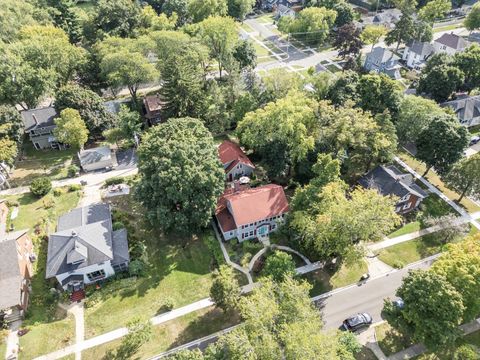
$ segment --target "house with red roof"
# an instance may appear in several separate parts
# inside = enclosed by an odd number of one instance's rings
[[[246,240],[265,236],[274,231],[278,228],[279,223],[283,222],[285,215],[289,210],[288,202],[282,187],[278,185],[271,184],[255,188],[241,187],[235,182],[234,187],[227,188],[225,192],[218,201],[215,216],[221,232],[225,240],[236,238],[241,242]]]
[[[227,181],[232,181],[242,176],[250,176],[255,168],[254,164],[250,160],[240,147],[236,144],[230,141],[226,140],[219,145],[218,150],[220,160],[224,167],[225,172]]]

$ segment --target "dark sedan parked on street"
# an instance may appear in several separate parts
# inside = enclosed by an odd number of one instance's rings
[[[345,330],[351,331],[353,332],[363,328],[368,327],[372,324],[372,317],[367,313],[359,313],[355,315],[350,317],[343,321],[342,327],[344,331]]]

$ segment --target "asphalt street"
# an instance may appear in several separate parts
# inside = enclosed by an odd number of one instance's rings
[[[399,270],[394,270],[390,273],[369,280],[363,283],[359,283],[349,287],[340,289],[317,297],[313,299],[315,303],[322,313],[325,329],[330,329],[339,328],[342,322],[348,317],[357,313],[366,312],[372,316],[374,323],[382,320],[381,315],[384,299],[389,298],[395,298],[396,289],[401,285],[402,279],[407,275],[409,270],[416,269],[426,269],[432,264],[436,256],[434,256],[408,266]]]

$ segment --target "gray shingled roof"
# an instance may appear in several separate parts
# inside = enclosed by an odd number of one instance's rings
[[[467,45],[468,43],[461,37],[455,34],[451,33],[445,33],[439,38],[434,41],[454,49],[457,50],[464,49]]]
[[[113,231],[112,241],[113,243],[113,250],[114,258],[112,261],[112,265],[113,265],[130,261],[127,236],[127,232],[125,228]]]
[[[408,47],[410,51],[423,57],[423,56],[427,56],[431,54],[434,50],[433,45],[427,42],[420,42],[416,40],[412,40],[405,46]]]
[[[94,148],[83,150],[78,154],[79,159],[82,166],[96,163],[112,159],[111,158],[111,149],[108,147],[98,147]]]
[[[422,198],[429,196],[425,191],[415,184],[411,175],[403,173],[397,168],[392,165],[390,166],[378,166],[365,175],[359,180],[359,184],[365,188],[373,188],[378,190],[380,194],[385,195],[383,196],[394,195],[401,198],[410,193]]]
[[[41,128],[55,125],[54,120],[57,116],[56,110],[52,107],[47,107],[43,108],[40,108],[23,111],[21,113],[23,120],[24,127],[27,132],[35,128]]]
[[[448,107],[452,108],[460,120],[464,122],[480,116],[480,96],[473,96],[469,97],[463,97],[459,99],[446,102],[441,104],[442,107]]]
[[[115,248],[112,243],[112,225],[109,205],[102,203],[75,209],[59,218],[57,232],[49,236],[46,274],[46,278],[72,271],[95,264],[114,259]],[[125,233],[126,250],[128,254],[128,243]],[[123,249],[119,256],[124,256]],[[80,261],[83,257],[84,261]]]
[[[376,47],[366,56],[370,59],[375,59],[379,60],[380,63],[384,63],[391,60],[392,61],[398,61],[400,58],[388,49],[381,47]]]
[[[27,232],[27,230],[22,230],[4,234],[0,239],[0,310],[12,307],[20,304],[21,298],[21,289],[23,278],[20,271],[20,267],[18,261],[18,257],[16,241],[18,238]]]

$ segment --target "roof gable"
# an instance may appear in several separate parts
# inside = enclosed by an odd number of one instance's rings
[[[46,107],[44,108],[40,108],[22,111],[21,113],[25,130],[27,132],[35,128],[41,128],[45,127],[54,126],[55,124],[54,120],[57,116],[56,110],[52,107]]]
[[[218,150],[220,160],[223,165],[229,164],[232,162],[240,163],[247,165],[252,168],[255,168],[254,164],[250,160],[248,157],[238,145],[230,141],[226,140],[219,145]]]

